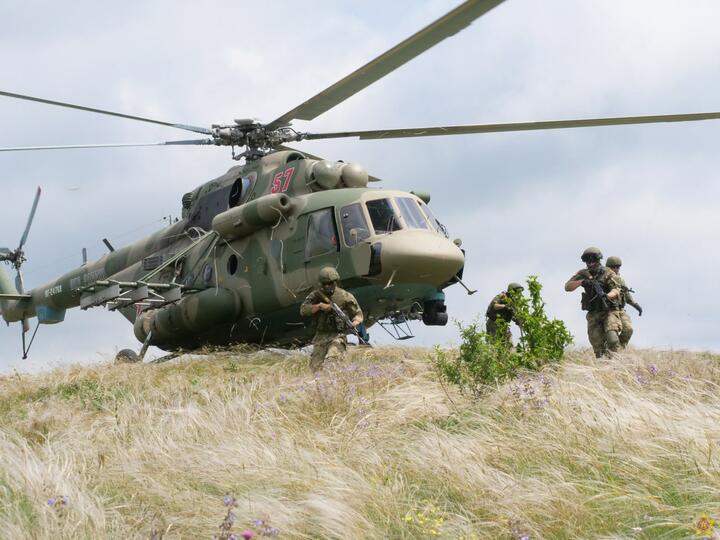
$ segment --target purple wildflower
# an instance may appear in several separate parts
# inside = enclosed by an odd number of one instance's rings
[[[234,533],[232,533],[228,538],[228,540],[239,540],[239,537]]]
[[[637,382],[642,385],[646,384],[646,380],[640,372],[637,372],[635,377]]]
[[[288,399],[286,395],[284,394],[280,394],[279,398],[281,402],[283,402],[284,403],[288,401]]]
[[[223,502],[225,506],[233,506],[235,503],[235,498],[232,496],[228,495],[223,498]]]
[[[265,530],[264,534],[267,536],[278,536],[280,532],[280,529],[276,527],[270,527]]]
[[[261,528],[264,524],[264,521],[261,519],[255,519],[254,522],[255,527]]]
[[[48,499],[47,503],[50,507],[54,507],[57,501],[56,498],[52,497],[49,499]]]
[[[250,540],[254,535],[253,531],[249,530],[246,530],[241,533],[242,538],[243,538],[246,540]]]
[[[652,376],[656,376],[658,371],[657,365],[651,364],[647,369]]]

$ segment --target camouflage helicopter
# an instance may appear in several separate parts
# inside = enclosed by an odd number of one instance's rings
[[[178,128],[207,136],[201,139],[162,142],[157,145],[214,145],[231,147],[233,158],[246,162],[182,196],[182,219],[145,239],[117,250],[108,243],[109,254],[94,262],[89,262],[46,284],[25,292],[21,269],[25,259],[23,250],[38,200],[37,196],[18,249],[0,249],[0,258],[14,266],[17,276],[14,285],[5,273],[0,274],[0,306],[6,322],[22,322],[23,354],[28,353],[25,338],[29,319],[36,317],[38,324],[61,323],[68,308],[105,306],[117,311],[133,323],[136,337],[146,346],[155,345],[167,350],[239,342],[287,345],[307,342],[312,337],[297,309],[322,266],[336,266],[345,286],[356,294],[369,324],[389,322],[397,327],[407,319],[421,319],[428,325],[446,325],[447,317],[443,289],[461,281],[465,257],[430,210],[428,194],[375,189],[368,182],[374,179],[359,165],[322,159],[285,146],[295,141],[347,137],[374,139],[711,119],[720,117],[719,113],[612,118],[507,124],[453,126],[325,133],[299,133],[290,126],[293,120],[312,120],[496,7],[502,0],[478,0],[466,2],[374,60],[268,124],[246,119],[207,128],[167,122],[2,91],[0,95]],[[36,147],[1,150],[40,150]],[[82,145],[88,147],[125,145]]]

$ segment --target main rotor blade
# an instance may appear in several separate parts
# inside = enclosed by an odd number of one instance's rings
[[[361,139],[383,139],[468,134],[498,132],[510,132],[536,130],[623,125],[675,122],[683,122],[720,119],[720,112],[710,112],[706,113],[697,113],[664,115],[620,117],[551,121],[492,124],[459,125],[453,126],[408,128],[379,130],[353,131],[326,133],[306,134],[305,139],[321,139],[351,137],[357,137]]]
[[[18,147],[0,148],[0,152],[19,151],[49,150],[64,149],[102,148],[123,147],[139,147],[165,145],[212,145],[216,143],[211,139],[198,139],[194,140],[186,140],[170,141],[155,143],[131,143],[109,144],[75,145],[43,146],[27,147]]]
[[[267,127],[273,129],[287,125],[294,119],[312,120],[401,66],[446,38],[451,36],[468,26],[475,20],[503,2],[505,0],[468,0],[459,6],[394,47],[300,105],[271,122]]]
[[[90,112],[118,117],[145,122],[167,126],[208,135],[212,134],[211,130],[202,127],[166,122],[147,118],[94,108],[77,105],[25,95],[7,92],[0,90],[0,96],[3,96],[31,101]]]
[[[38,187],[29,217],[27,223],[26,227],[20,241],[20,243],[16,251],[21,251],[26,241],[31,227],[41,194],[41,189],[42,188]]]

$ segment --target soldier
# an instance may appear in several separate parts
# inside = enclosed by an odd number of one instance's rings
[[[315,318],[316,326],[316,332],[313,341],[313,350],[310,361],[310,367],[315,373],[321,369],[325,360],[342,360],[345,355],[347,344],[346,334],[351,331],[345,322],[334,312],[330,302],[334,302],[347,316],[356,329],[363,321],[363,314],[357,301],[351,293],[337,286],[340,276],[334,267],[325,267],[320,270],[318,278],[319,287],[310,293],[300,307],[301,316]]]
[[[622,324],[622,330],[619,337],[621,347],[626,348],[633,333],[632,323],[628,313],[624,309],[625,304],[631,305],[638,311],[638,315],[642,316],[642,307],[636,302],[632,296],[631,291],[626,285],[623,278],[619,275],[622,262],[620,258],[616,256],[609,256],[606,262],[606,266],[615,272],[621,284],[621,293],[619,301],[619,313]]]
[[[614,272],[601,264],[602,254],[598,247],[589,247],[582,253],[581,260],[586,263],[586,268],[580,270],[565,283],[565,290],[571,292],[582,286],[585,290],[582,295],[581,305],[582,309],[587,311],[588,337],[596,356],[600,357],[608,351],[616,352],[620,346],[620,335],[622,328],[618,305],[622,285]],[[593,290],[596,284],[600,285],[597,289]]]
[[[513,282],[508,285],[507,290],[500,293],[492,299],[486,311],[486,333],[491,336],[496,336],[498,328],[497,319],[500,318],[507,322],[505,334],[505,340],[509,346],[512,346],[512,337],[509,324],[512,321],[519,325],[519,323],[515,316],[512,304],[512,298],[513,294],[521,294],[524,289],[524,287],[518,283]]]

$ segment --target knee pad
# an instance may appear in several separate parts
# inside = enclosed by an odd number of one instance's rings
[[[626,347],[628,344],[633,334],[633,330],[631,329],[628,330],[624,329],[621,334],[620,337],[620,343],[622,347]]]
[[[614,351],[618,349],[620,344],[620,340],[617,332],[613,330],[606,332],[606,336],[607,346],[609,350]]]

